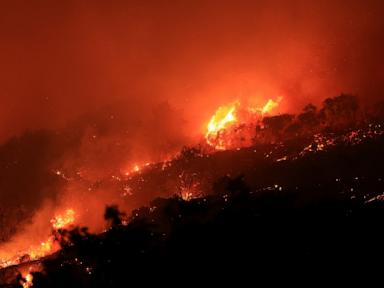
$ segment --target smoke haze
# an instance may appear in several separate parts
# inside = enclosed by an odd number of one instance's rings
[[[358,95],[363,102],[383,99],[384,68],[381,64],[384,39],[383,1],[98,1],[2,0],[0,6],[0,124],[0,201],[0,213],[20,221],[40,207],[44,207],[34,219],[39,219],[55,210],[55,203],[74,203],[73,198],[82,197],[101,214],[105,203],[119,201],[107,191],[97,195],[89,192],[86,183],[80,187],[68,186],[65,178],[79,175],[90,182],[130,169],[135,162],[158,161],[167,157],[185,145],[193,142],[202,132],[210,116],[218,106],[239,98],[259,104],[270,98],[283,97],[281,111],[297,111],[310,102],[317,104],[326,98],[346,92]],[[2,236],[4,240],[15,232],[11,229]]]
[[[143,1],[69,1],[55,2],[43,0],[34,1],[6,0],[0,4],[0,33],[2,37],[0,48],[1,123],[0,134],[2,141],[27,129],[59,127],[83,114],[117,102],[125,108],[127,115],[136,110],[131,99],[149,105],[140,118],[145,118],[152,109],[152,103],[167,101],[178,109],[182,109],[188,124],[196,133],[215,107],[230,99],[242,97],[266,98],[281,95],[290,101],[287,105],[294,106],[336,95],[343,91],[367,97],[380,97],[382,93],[383,68],[379,63],[383,47],[384,22],[381,17],[382,1]]]

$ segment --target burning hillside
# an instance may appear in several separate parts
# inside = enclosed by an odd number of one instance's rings
[[[99,209],[110,201],[131,210],[152,200],[146,196],[150,188],[145,186],[145,192],[140,191],[142,185],[132,188],[130,182],[135,183],[136,179],[143,182],[153,181],[141,179],[142,175],[150,174],[161,167],[161,171],[167,171],[171,167],[178,165],[178,157],[172,157],[164,162],[146,162],[140,165],[135,160],[129,169],[125,168],[112,167],[116,172],[111,175],[93,176],[88,176],[88,170],[94,167],[81,168],[76,166],[65,169],[55,169],[51,171],[50,177],[55,176],[68,191],[76,189],[75,195],[66,193],[70,199],[60,199],[60,202],[47,212],[57,214],[50,220],[46,218],[35,219],[30,226],[20,232],[10,236],[10,240],[3,244],[4,252],[0,252],[0,267],[5,267],[38,259],[57,251],[57,230],[65,228],[69,225],[79,224],[92,225],[94,211],[88,209],[87,205],[94,203]],[[217,150],[223,150],[243,147],[244,143],[239,146],[232,140],[236,137],[231,134],[238,127],[246,125],[252,125],[253,121],[261,119],[277,106],[281,99],[280,97],[276,101],[268,100],[264,106],[258,108],[241,106],[239,101],[232,105],[219,107],[210,120],[205,135],[205,144]],[[172,195],[176,186],[183,198],[188,199],[195,197],[201,193],[199,173],[192,174],[183,172],[185,168],[180,167],[177,176],[168,174],[169,181],[165,180],[171,185],[166,191],[157,191],[158,195]],[[103,231],[103,227],[97,219],[93,229],[97,232]],[[35,228],[36,224],[40,231],[37,233],[40,239],[32,240],[26,240],[26,238],[35,239],[31,234],[36,234]],[[82,219],[76,219],[76,213],[74,209],[68,207],[77,207],[76,210],[81,212]],[[89,199],[87,194],[96,193],[96,197]],[[111,191],[111,195],[105,198],[105,191]],[[47,223],[51,224],[51,237],[49,233]],[[252,131],[248,131],[248,137],[251,136]],[[86,200],[87,204],[83,205],[82,201]],[[121,189],[121,183],[126,183]],[[93,134],[91,138],[97,138]],[[50,140],[54,143],[58,140]],[[86,194],[82,195],[79,191]]]
[[[367,250],[381,252],[381,238],[370,224],[380,225],[383,207],[384,67],[381,63],[384,40],[383,1],[231,0],[220,1],[202,0],[165,1],[157,0],[95,0],[91,1],[3,0],[0,4],[0,189],[0,286],[22,288],[69,287],[125,287],[144,270],[147,275],[140,280],[175,274],[191,279],[220,266],[219,278],[224,278],[246,261],[252,277],[260,271],[255,263],[275,271],[276,265],[291,266],[290,259],[296,259],[306,267],[325,259],[332,264],[350,262],[353,249],[367,261],[375,256]],[[359,242],[359,234],[367,237]]]
[[[26,255],[9,264],[25,262],[25,270],[32,269],[30,274],[23,273],[17,280],[25,287],[51,287],[48,285],[70,285],[75,281],[82,281],[85,287],[96,285],[121,285],[124,270],[133,271],[158,269],[164,255],[185,267],[203,255],[209,255],[213,265],[234,265],[226,257],[236,257],[236,264],[250,261],[237,258],[238,249],[266,262],[272,256],[281,260],[287,257],[298,257],[305,262],[321,261],[332,256],[344,262],[352,246],[361,257],[373,257],[359,242],[355,234],[364,230],[366,234],[377,238],[369,238],[377,244],[381,241],[373,227],[382,214],[384,175],[380,165],[384,160],[382,148],[384,137],[383,114],[378,110],[368,115],[362,112],[353,96],[343,95],[325,100],[319,109],[312,105],[307,106],[300,114],[254,115],[243,122],[238,105],[236,109],[220,108],[211,119],[208,129],[212,128],[213,123],[234,119],[219,128],[216,137],[191,147],[185,147],[178,155],[167,161],[132,167],[132,171],[104,177],[91,189],[113,191],[132,207],[149,206],[133,210],[128,218],[115,207],[109,207],[103,216],[109,221],[104,232],[96,235],[83,228],[76,227],[77,210],[69,209],[49,220],[54,234],[39,247],[25,251]],[[40,269],[34,270],[31,261],[54,251],[59,245],[63,250],[49,258],[42,258]],[[248,131],[253,131],[252,141],[249,145],[231,140]],[[212,144],[212,139],[225,139],[225,149]],[[11,267],[3,270],[3,278],[13,271]],[[360,220],[370,224],[363,227],[359,226]],[[105,279],[113,279],[113,284],[106,284]],[[178,271],[177,266],[162,263]],[[292,238],[287,238],[284,231],[288,231]],[[259,227],[258,234],[251,227]],[[124,259],[133,259],[127,264]],[[346,239],[351,242],[345,247]]]
[[[116,204],[128,212],[148,203],[156,197],[169,197],[176,194],[184,200],[189,201],[211,194],[212,185],[224,175],[244,175],[248,185],[255,191],[263,192],[271,190],[293,189],[293,185],[310,185],[304,181],[292,183],[285,177],[291,173],[286,171],[278,175],[274,172],[267,172],[274,167],[294,166],[299,162],[316,154],[323,155],[332,154],[335,149],[353,149],[370,141],[375,141],[384,135],[383,116],[379,110],[372,110],[369,115],[360,109],[355,97],[348,95],[341,96],[324,100],[323,106],[319,109],[312,105],[307,105],[299,115],[283,114],[273,115],[273,110],[282,99],[270,100],[261,108],[243,107],[239,101],[231,105],[219,107],[210,120],[205,134],[204,141],[193,146],[183,148],[180,153],[168,160],[155,163],[133,164],[129,170],[125,169],[92,181],[82,173],[58,170],[51,172],[68,186],[87,191],[93,195],[103,195],[105,190],[110,193],[109,198],[105,198],[106,202],[99,204],[99,209],[110,203]],[[32,261],[58,251],[62,230],[79,225],[87,225],[90,213],[95,211],[84,208],[92,202],[83,204],[75,202],[90,198],[75,198],[81,195],[77,194],[73,200],[63,202],[52,219],[44,219],[51,227],[51,237],[47,229],[40,243],[15,241],[11,252],[1,253],[3,267]],[[354,174],[348,174],[346,181],[356,178],[368,182],[369,175],[362,176],[360,170]],[[381,195],[378,190],[363,196],[367,199]],[[100,232],[105,229],[105,225],[100,225],[100,219],[93,231]],[[30,237],[28,228],[19,237]],[[66,202],[71,204],[76,208],[66,207]],[[339,175],[329,175],[337,179],[341,179]],[[312,180],[315,181],[330,181],[330,179]]]
[[[75,211],[72,209],[68,209],[62,214],[57,215],[50,220],[52,227],[52,235],[48,237],[46,241],[40,242],[42,243],[26,248],[24,247],[20,247],[20,255],[10,255],[6,252],[2,255],[2,259],[0,261],[0,266],[1,268],[26,262],[33,261],[51,254],[57,251],[59,248],[57,236],[57,231],[62,229],[66,229],[75,223]]]

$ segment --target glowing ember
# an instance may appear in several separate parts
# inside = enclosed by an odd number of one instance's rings
[[[138,164],[134,164],[134,165],[127,169],[125,169],[121,171],[123,175],[128,176],[135,173],[143,171],[146,167],[148,167],[154,163],[150,162],[146,162],[144,163]],[[115,178],[115,180],[119,180],[120,181],[122,179],[116,179],[116,177],[113,176],[113,178]]]
[[[190,174],[182,172],[179,176],[180,182],[178,186],[179,192],[180,197],[185,201],[189,201],[193,199],[194,198],[201,196],[200,191],[200,183],[198,179],[198,175],[196,173]]]

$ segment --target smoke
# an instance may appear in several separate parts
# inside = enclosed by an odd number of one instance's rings
[[[109,182],[132,170],[135,165],[143,166],[146,162],[155,162],[166,159],[174,154],[191,141],[180,127],[183,127],[184,122],[180,112],[176,110],[167,102],[142,104],[132,101],[129,115],[126,114],[126,106],[119,103],[107,106],[95,112],[88,112],[62,128],[54,130],[42,130],[25,133],[8,141],[0,147],[0,172],[2,176],[0,180],[0,214],[2,218],[0,224],[0,240],[6,241],[16,233],[22,234],[16,237],[20,243],[26,238],[31,242],[34,238],[24,236],[34,229],[36,237],[45,237],[48,230],[41,236],[35,226],[46,227],[40,223],[35,223],[36,218],[40,221],[42,217],[33,216],[38,209],[38,215],[49,215],[43,223],[49,227],[49,221],[55,213],[61,213],[63,209],[73,208],[77,213],[76,223],[85,225],[98,232],[104,227],[101,221],[106,204],[113,203],[130,210],[134,208],[121,197],[121,186]],[[26,231],[24,227],[29,227]]]
[[[0,124],[0,165],[0,212],[18,222],[36,211],[80,203],[89,204],[87,217],[99,219],[105,204],[120,201],[111,191],[92,191],[94,183],[131,169],[133,165],[164,159],[199,136],[217,106],[239,99],[251,102],[258,106],[267,99],[282,97],[281,109],[291,111],[300,109],[310,101],[317,105],[325,98],[346,92],[358,95],[363,100],[371,101],[383,98],[384,67],[380,63],[384,40],[384,21],[381,14],[383,7],[382,1],[126,1],[91,1],[5,0],[0,3],[0,32],[2,39],[0,46]],[[11,229],[3,239],[16,232]]]
[[[363,98],[382,97],[383,67],[378,65],[383,45],[383,22],[380,12],[382,8],[382,1],[323,1],[319,3],[304,1],[171,1],[67,1],[60,3],[44,0],[32,1],[2,1],[0,11],[2,43],[0,49],[1,124],[0,136],[3,140],[28,129],[43,128],[56,128],[91,110],[95,111],[113,101],[129,102],[135,99],[142,103],[168,101],[184,111],[188,124],[187,131],[200,131],[203,120],[219,105],[234,98],[271,98],[282,96],[289,100],[288,107],[310,102],[318,102],[323,98],[345,92],[357,94]],[[137,108],[126,105],[127,116]]]

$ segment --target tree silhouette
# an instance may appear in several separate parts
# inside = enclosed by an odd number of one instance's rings
[[[332,98],[328,98],[324,100],[322,109],[320,111],[320,116],[323,122],[328,128],[335,129],[342,129],[356,124],[355,121],[357,120],[358,104],[356,97],[352,95],[346,94],[340,94],[342,95]]]
[[[122,224],[123,220],[123,218],[125,214],[119,211],[117,206],[116,205],[112,205],[106,207],[104,215],[104,219],[107,220],[111,227],[116,227]]]

